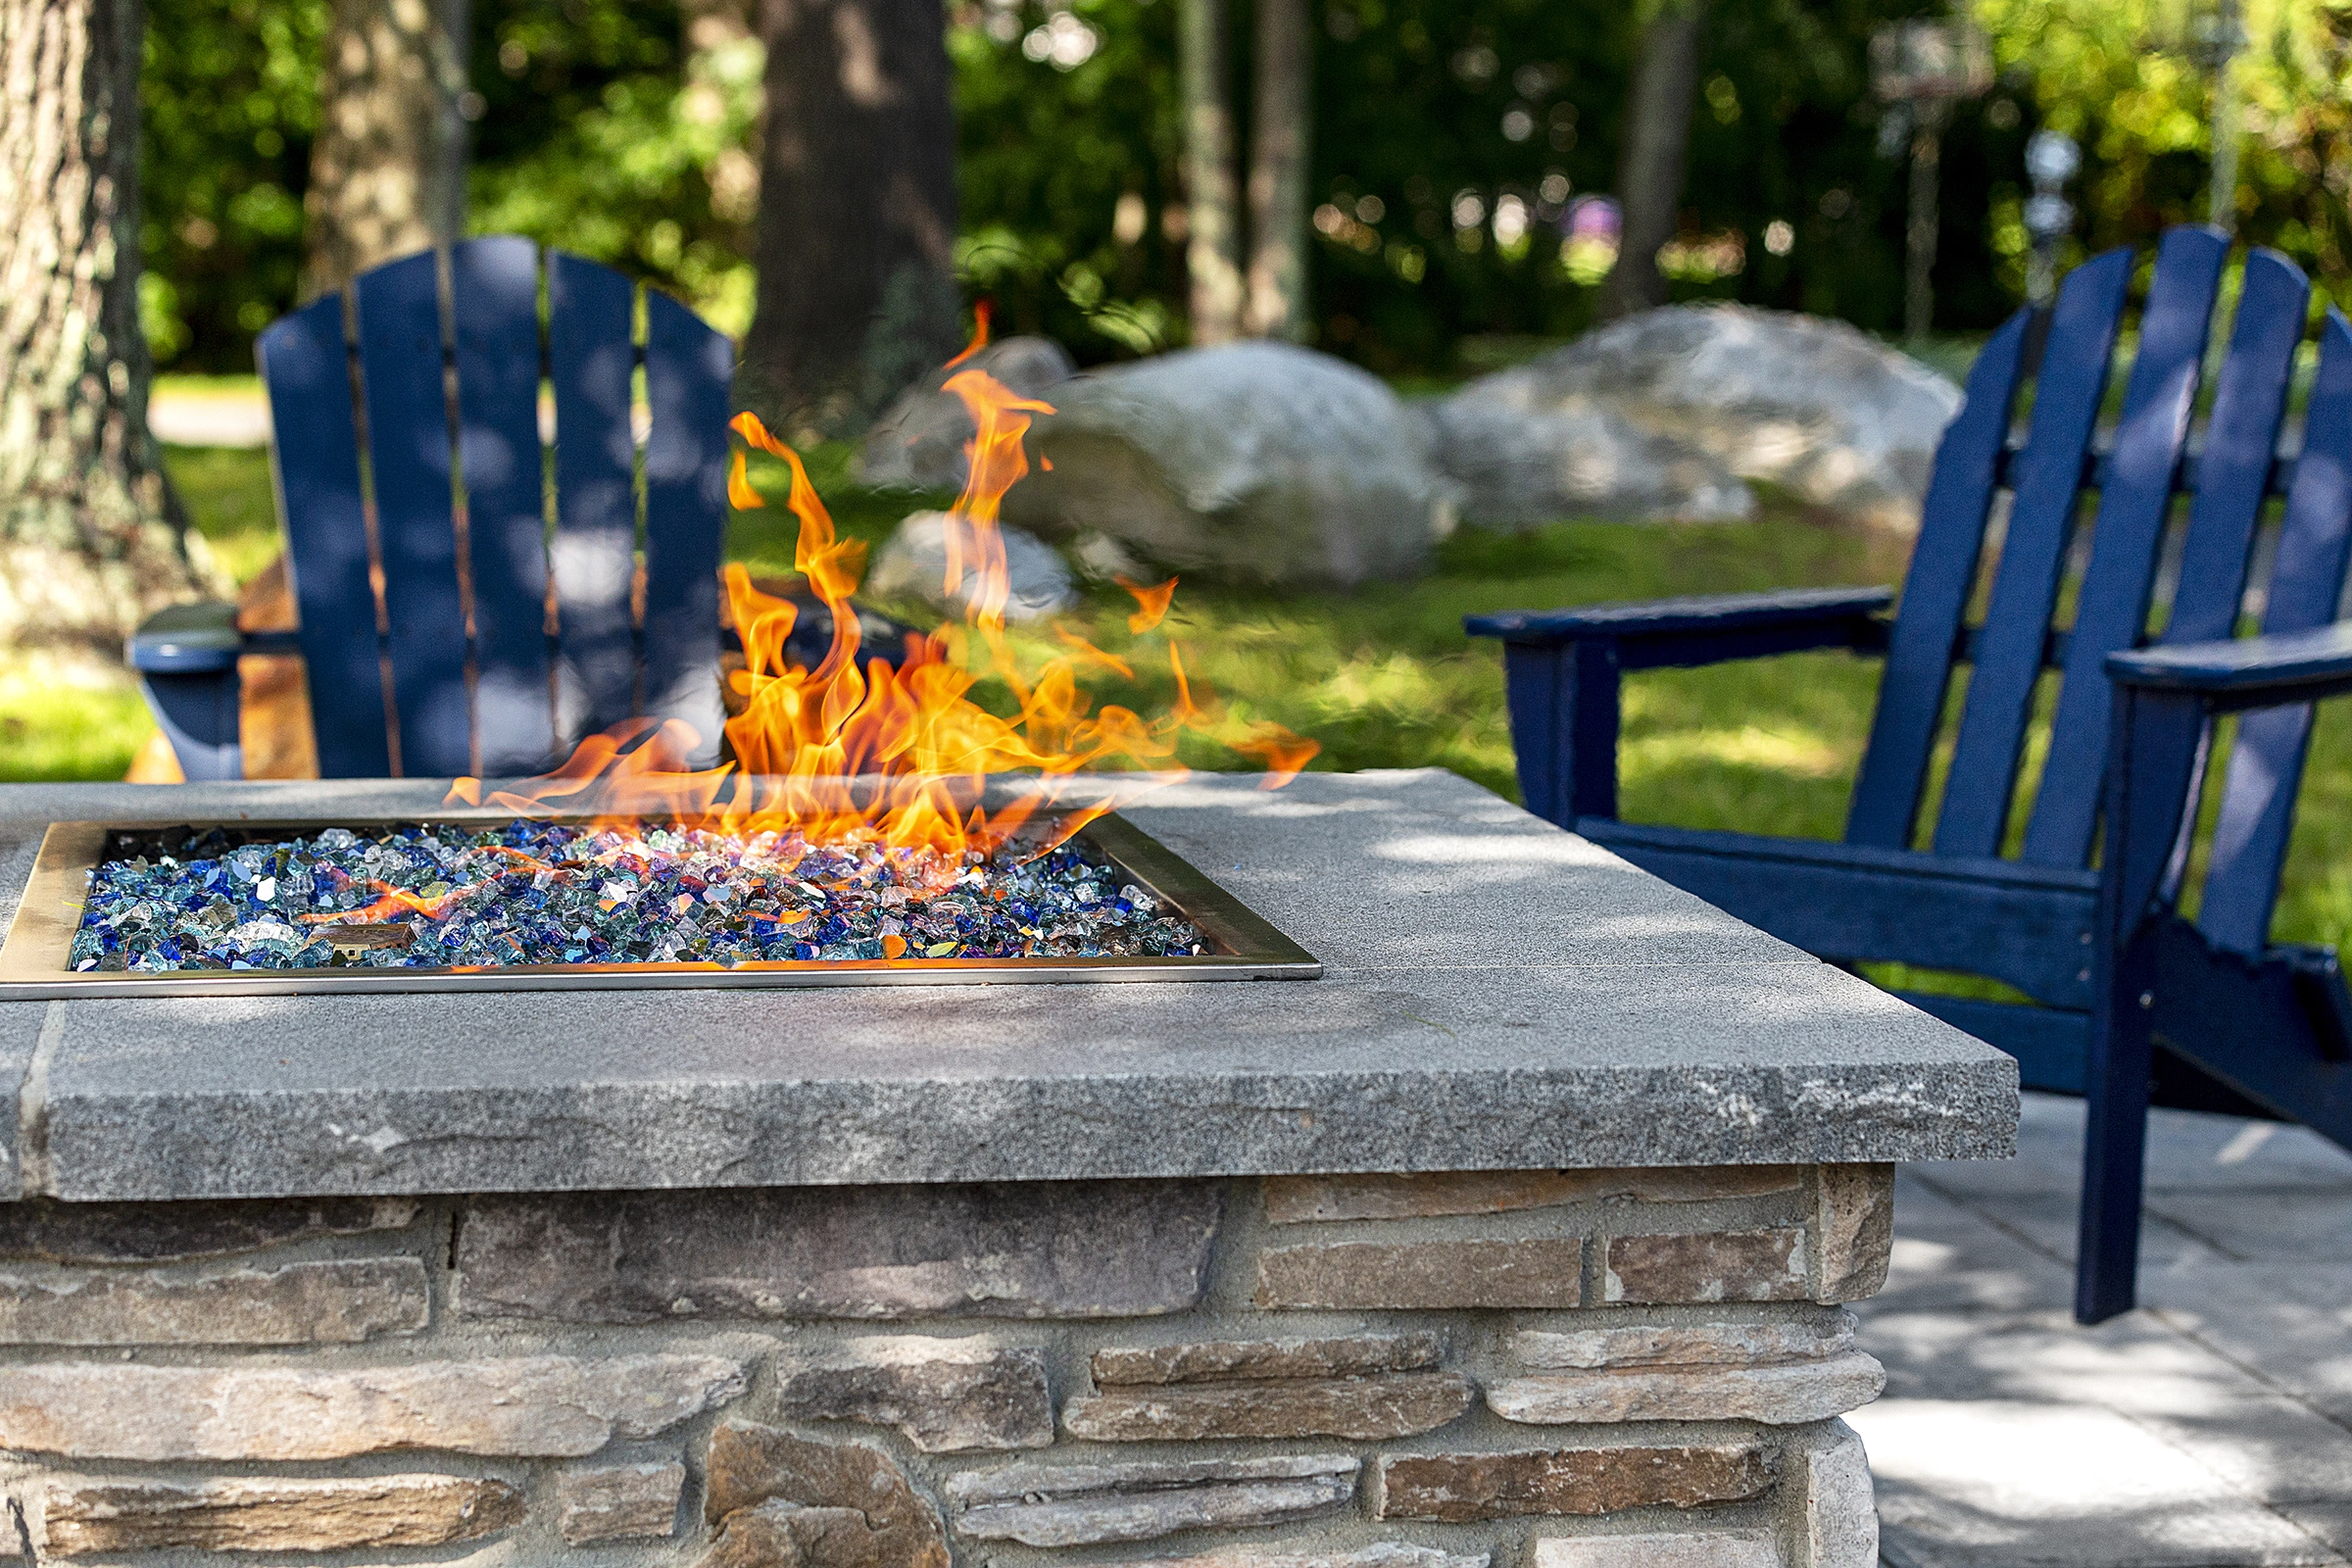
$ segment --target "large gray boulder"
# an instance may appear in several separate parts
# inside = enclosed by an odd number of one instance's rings
[[[1752,515],[1756,503],[1751,489],[1716,456],[1674,435],[1637,423],[1611,406],[1584,399],[1554,407],[1542,398],[1538,386],[1524,380],[1480,396],[1464,393],[1419,408],[1431,430],[1435,461],[1465,489],[1464,518],[1496,527],[1529,526],[1567,517],[1588,516],[1642,520],[1739,520]]]
[[[1023,397],[1038,398],[1075,373],[1075,364],[1058,344],[1043,337],[1013,337],[990,345],[959,365],[939,369],[899,394],[864,437],[860,449],[860,478],[878,489],[959,490],[969,473],[965,447],[975,434],[975,425],[959,397],[943,390],[947,380],[965,369],[981,369]]]
[[[975,568],[976,545],[969,521],[944,512],[918,512],[905,518],[875,558],[862,583],[865,592],[876,597],[916,601],[961,616],[976,607],[982,584]],[[1006,622],[1019,623],[1042,619],[1069,606],[1075,598],[1071,569],[1054,550],[1019,527],[999,526],[1005,557],[1007,595],[1002,612]],[[958,560],[964,565],[958,588],[952,594],[946,586],[948,530],[957,529]]]
[[[1006,494],[1004,516],[1054,541],[1095,532],[1156,566],[1234,581],[1285,585],[1340,585],[1408,576],[1426,568],[1434,542],[1452,528],[1454,487],[1431,466],[1424,430],[1382,380],[1336,358],[1285,343],[1253,342],[1189,350],[1081,375],[1055,389],[1056,415],[1039,419],[1031,439],[1032,472]]]
[[[1961,402],[1960,390],[1934,371],[1841,321],[1733,305],[1664,307],[1612,323],[1533,362],[1482,378],[1427,410],[1440,463],[1467,488],[1465,514],[1482,522],[1522,523],[1581,513],[1644,517],[1739,515],[1749,506],[1725,480],[1767,480],[1822,508],[1871,521],[1915,525],[1935,448]]]

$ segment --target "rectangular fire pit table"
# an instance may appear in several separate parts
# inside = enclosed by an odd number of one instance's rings
[[[73,999],[0,1004],[0,1447],[22,1457],[0,1488],[49,1556],[186,1562],[216,1550],[381,1551],[432,1562],[1067,1568],[1868,1568],[1876,1559],[1868,1468],[1841,1415],[1881,1385],[1840,1305],[1878,1289],[1889,1258],[1891,1161],[2010,1153],[2018,1102],[2010,1059],[1456,778],[1424,771],[1190,782],[1125,813],[1322,961],[1322,978],[1220,983]],[[13,906],[47,822],[429,818],[434,786],[334,783],[0,790],[0,898]]]

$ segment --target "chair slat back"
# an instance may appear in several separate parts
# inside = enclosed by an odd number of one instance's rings
[[[2230,351],[2220,375],[2197,470],[2197,488],[2182,548],[2179,585],[2160,642],[2176,644],[2209,641],[2233,635],[2244,600],[2252,548],[2278,452],[2295,362],[2309,316],[2310,283],[2299,269],[2275,252],[2255,251],[2247,259]]]
[[[494,236],[452,247],[445,290],[435,255],[412,256],[371,270],[351,285],[356,337],[346,344],[342,296],[325,298],[269,328],[259,351],[275,416],[274,456],[322,772],[328,776],[514,774],[549,766],[582,735],[637,713],[687,718],[714,757],[719,732],[717,578],[727,514],[724,472],[732,345],[674,301],[649,294],[650,338],[641,351],[633,339],[634,284],[616,272],[570,256],[547,256],[548,330],[541,326],[539,251],[524,239]],[[543,374],[556,386],[553,570],[547,494],[550,456],[540,440],[539,390]],[[630,385],[641,363],[648,372],[650,423],[641,491]],[[647,625],[640,631],[631,607],[641,512],[645,521]]]
[[[2048,752],[2020,856],[2028,863],[2071,867],[2087,859],[2108,750],[2108,722],[2112,700],[2104,669],[2106,655],[2137,644],[2147,620],[2155,574],[2184,452],[2229,240],[2216,229],[2177,228],[2164,237],[2140,329],[2139,343],[2093,524],[2090,559],[2083,577],[2054,710]],[[2023,738],[2022,711],[2010,762]]]
[[[356,280],[363,383],[396,711],[394,768],[407,776],[453,775],[471,771],[470,718],[466,680],[466,635],[457,565],[452,452],[435,257],[427,253],[382,266]],[[314,705],[337,700],[337,694],[313,690]]]
[[[2021,456],[2006,535],[1977,651],[1934,846],[1940,856],[1991,857],[1999,852],[2034,687],[2077,513],[2082,470],[2103,396],[2132,262],[2129,250],[2099,256],[2071,273],[2057,296],[2037,381],[2029,440]]]
[[[383,776],[391,772],[378,638],[382,630],[370,581],[369,524],[364,507],[353,385],[353,355],[347,339],[343,297],[325,297],[270,325],[257,340],[257,361],[270,397],[273,432],[272,470],[279,515],[306,519],[304,526],[288,531],[288,574],[300,604],[335,608],[302,614],[299,639],[312,691],[333,693],[333,701],[312,703],[317,755],[327,777]]]
[[[504,777],[536,770],[554,752],[546,604],[545,483],[537,421],[540,366],[537,249],[527,240],[505,236],[474,240],[453,249],[452,270],[461,468],[466,519],[466,558],[470,572],[474,664],[472,773]]]
[[[694,762],[708,766],[717,759],[723,709],[718,686],[718,576],[727,504],[726,481],[729,344],[672,299],[649,293],[645,367],[653,420],[645,457],[647,513],[687,524],[648,532],[644,649],[644,687],[647,711],[685,718],[703,739]]]
[[[1964,405],[1937,449],[1923,509],[1923,523],[1887,649],[1874,724],[1851,798],[1846,839],[1853,844],[1887,849],[1907,849],[1923,793],[1962,619],[1971,594],[2020,382],[2032,312],[2021,310],[1989,339],[1970,369]]]
[[[630,425],[631,385],[636,360],[630,332],[634,293],[627,279],[609,269],[553,251],[548,256],[549,334],[557,424],[558,525],[552,551],[559,618],[558,728],[569,740],[604,729],[637,711],[637,661],[629,596],[637,550],[636,448]]]
[[[2322,327],[2318,371],[2308,403],[2305,438],[2290,486],[2263,619],[2265,632],[2302,631],[2336,620],[2348,569],[2352,571],[2352,326],[2331,308]],[[2302,705],[2250,713],[2243,720],[2228,764],[2199,915],[2199,926],[2218,947],[2246,954],[2258,953],[2267,942],[2311,731],[2312,708]]]

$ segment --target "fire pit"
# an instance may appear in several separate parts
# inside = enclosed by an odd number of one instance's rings
[[[948,858],[863,841],[809,844],[801,834],[508,817],[478,810],[409,822],[51,825],[0,956],[0,1000],[104,995],[198,995],[867,984],[1312,978],[1321,972],[1313,957],[1189,864],[1116,815],[1092,816],[1066,833],[1047,814],[1030,837]]]
[[[168,988],[256,981],[220,971],[49,977],[50,999],[0,1004],[0,1434],[24,1530],[50,1558],[476,1551],[538,1564],[588,1547],[648,1568],[1159,1564],[1380,1568],[1875,1568],[1870,1483],[1859,1443],[1838,1418],[1880,1387],[1840,1305],[1877,1291],[1889,1266],[1891,1160],[2005,1153],[2017,1107],[2010,1060],[1456,778],[1421,772],[1192,780],[1132,801],[1091,828],[1102,856],[1213,934],[1211,887],[1322,956],[1313,985],[1012,985],[751,987],[711,965],[660,989],[214,995]],[[168,797],[181,828],[274,844],[361,824],[448,823],[440,783],[194,786]],[[66,820],[135,823],[164,798],[131,785],[0,789],[0,915]],[[368,961],[262,975],[442,988],[463,979]],[[817,960],[808,970],[901,972],[913,960]],[[75,917],[51,918],[61,965]]]

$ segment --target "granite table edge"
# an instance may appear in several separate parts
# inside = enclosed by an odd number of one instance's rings
[[[1011,1052],[969,1070],[875,1070],[857,1061],[661,1071],[564,1070],[560,1052],[509,1074],[396,1070],[407,1058],[354,1056],[347,1075],[276,1071],[218,1029],[201,1026],[144,1055],[109,1052],[91,1009],[174,1007],[163,1002],[0,1004],[0,1200],[35,1193],[77,1200],[1269,1175],[1367,1171],[1856,1162],[2008,1155],[2019,1104],[2014,1059],[1749,928],[1467,782],[1435,770],[1308,776],[1272,798],[1246,780],[1199,779],[1129,813],[1327,958],[1326,980],[1148,988],[1156,993],[1224,993],[1188,1002],[1184,1017],[1240,1030],[1262,1007],[1240,1006],[1251,991],[1284,1008],[1380,1005],[1458,1039],[1400,1036],[1355,1055],[1293,1033],[1190,1068],[1163,1054],[1136,1066],[1111,1050],[1084,1070]],[[1538,872],[1512,905],[1544,918],[1552,889],[1589,884],[1666,933],[1668,956],[1648,963],[1639,943],[1518,968],[1490,953],[1417,964],[1358,963],[1353,931],[1315,929],[1279,883],[1203,858],[1225,817],[1245,823],[1247,844],[1317,846],[1319,817],[1375,835],[1439,881],[1455,874],[1447,847]],[[172,817],[429,810],[440,785],[0,788],[0,899],[12,905],[40,823],[69,815]],[[1416,1017],[1413,985],[1477,1013],[1502,997],[1538,991],[1562,1029],[1583,1009],[1618,1009],[1630,1029],[1652,1026],[1678,987],[1792,998],[1755,1029],[1756,1044],[1629,1055],[1529,1038],[1517,1056],[1435,1004]],[[953,988],[982,1011],[1040,1007],[1037,992],[1114,988]],[[240,999],[245,1015],[343,999]],[[775,999],[880,997],[874,992],[758,993]],[[698,1011],[727,992],[604,994],[697,999]],[[1494,975],[1516,972],[1526,985],[1496,989]]]

